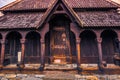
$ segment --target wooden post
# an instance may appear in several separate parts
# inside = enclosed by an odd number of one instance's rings
[[[102,48],[101,44],[102,42],[102,38],[98,37],[100,38],[97,38],[98,48],[99,57],[99,61],[98,66],[100,71],[104,71],[104,67],[106,67],[107,66],[105,61],[103,61],[102,56]]]
[[[41,64],[39,70],[42,71],[44,70],[45,62],[45,58],[44,60],[45,56],[44,57],[45,53],[45,43],[44,39],[42,39],[40,40],[41,44]]]
[[[80,38],[77,38],[76,41],[77,54],[77,65],[80,66]]]
[[[4,59],[5,49],[5,39],[2,39],[1,42],[1,57],[0,68],[3,68]]]
[[[24,68],[24,61],[25,49],[25,43],[26,39],[22,39],[20,40],[21,44],[21,59],[20,68]]]
[[[79,74],[82,70],[80,67],[81,62],[79,61],[81,61],[80,58],[81,52],[80,47],[81,49],[80,44],[80,38],[77,38],[76,41],[76,46],[77,50],[76,48],[77,52],[76,50],[77,54],[77,69]]]
[[[102,64],[102,45],[101,47],[102,38],[97,38],[98,47],[99,59],[99,63]]]

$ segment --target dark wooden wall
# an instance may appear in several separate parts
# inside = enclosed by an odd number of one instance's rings
[[[50,32],[48,32],[45,37],[45,62],[47,63],[51,63],[50,60],[51,55],[50,54]]]
[[[98,51],[96,39],[96,36],[93,32],[89,31],[85,31],[83,32],[82,32],[80,36],[81,38],[81,45],[80,43],[81,47],[81,63],[97,63],[98,61]]]
[[[12,32],[8,34],[6,38],[6,44],[5,48],[6,46],[5,51],[5,63],[17,63],[17,54],[20,50],[21,52],[21,42],[20,44],[21,35],[18,33],[16,32]]]
[[[115,40],[117,37],[117,36],[114,32],[110,31],[104,31],[101,36],[103,40],[102,39],[102,44],[103,56],[103,60],[104,60],[108,63],[113,63],[113,56],[115,53],[116,48],[115,44]]]
[[[26,38],[26,42],[25,47],[26,45],[25,50],[25,63],[40,63],[40,35],[38,33],[34,32],[31,32],[27,34]]]
[[[72,63],[77,63],[77,59],[76,46],[76,41],[75,34],[72,32],[70,32],[70,43],[71,49],[72,59]]]

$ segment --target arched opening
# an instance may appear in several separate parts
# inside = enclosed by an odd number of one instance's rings
[[[0,62],[1,60],[1,42],[0,44]],[[0,33],[0,41],[2,39],[2,35]]]
[[[75,47],[76,43],[75,45],[76,39],[75,41],[75,36],[70,30],[70,22],[71,22],[67,15],[63,14],[58,14],[60,15],[55,14],[57,15],[53,15],[50,20],[49,22],[50,28],[48,29],[50,29],[48,33],[47,33],[45,38],[46,48],[47,52],[46,50],[46,56],[49,58],[46,58],[46,61],[49,63],[67,64],[68,63],[76,62],[76,57],[75,59],[76,53],[76,45]]]
[[[81,44],[81,63],[97,63],[98,61],[98,51],[96,37],[95,33],[89,30],[87,30],[83,31],[80,35],[81,41],[80,46]]]
[[[103,31],[101,35],[102,39],[102,46],[103,60],[104,60],[108,63],[113,63],[113,56],[115,53],[116,46],[115,45],[115,40],[117,37],[117,35],[114,31],[110,30],[107,30]]]
[[[20,50],[21,52],[21,45],[20,40],[22,37],[20,33],[15,31],[8,33],[6,37],[5,51],[5,64],[13,64],[17,63],[17,55]]]
[[[34,63],[40,63],[40,51],[41,53],[40,45],[41,47],[40,42],[40,38],[41,38],[39,33],[32,31],[33,32],[29,32],[26,36],[25,50],[25,61],[23,62],[27,63],[31,63],[29,64]]]

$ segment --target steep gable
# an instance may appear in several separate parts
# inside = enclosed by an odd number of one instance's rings
[[[60,13],[65,14],[70,18],[70,20],[75,23],[76,23],[80,26],[84,25],[82,23],[82,22],[72,8],[68,6],[68,5],[65,0],[57,0],[51,5],[52,6],[48,8],[48,9],[43,16],[43,17],[40,22],[40,25],[38,26],[41,26],[46,22],[44,21],[48,22],[50,18],[53,14],[62,14]],[[39,28],[40,27],[38,27],[38,28]]]

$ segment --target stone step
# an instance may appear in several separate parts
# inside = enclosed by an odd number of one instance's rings
[[[53,72],[47,72],[44,74],[16,74],[18,73],[14,74],[10,74],[4,73],[6,74],[0,74],[0,80],[120,80],[120,75],[116,74],[117,75],[108,75],[104,74],[98,75],[100,74],[88,75],[84,75],[71,73],[66,72],[68,73],[55,71]]]
[[[75,64],[45,64],[45,68],[43,69],[48,70],[72,70],[77,68],[77,65]],[[84,70],[98,70],[98,65],[96,64],[81,64],[81,68]],[[40,66],[40,64],[25,64],[24,70],[25,69],[29,69],[38,70]],[[105,69],[119,69],[120,71],[120,66],[117,66],[113,64],[107,64],[107,68],[106,66]],[[11,64],[3,67],[5,68],[3,69],[17,69],[17,68],[16,64]]]

